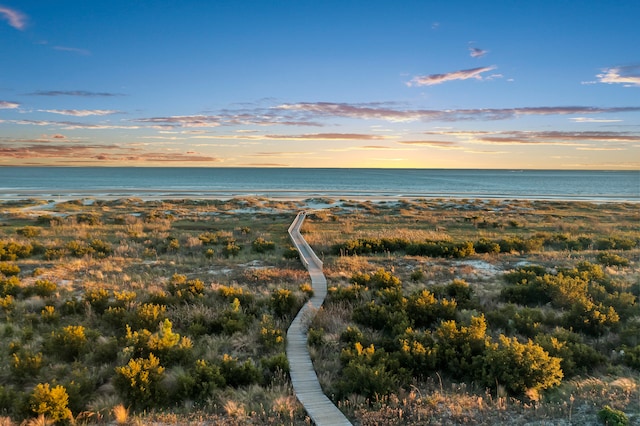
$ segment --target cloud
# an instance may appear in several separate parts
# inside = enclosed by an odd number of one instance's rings
[[[51,110],[39,110],[45,112],[56,114],[71,116],[81,117],[90,116],[102,116],[114,114],[118,113],[120,111],[112,110],[72,110],[74,109],[60,110],[55,109]]]
[[[483,76],[480,74],[496,69],[495,65],[487,67],[481,67],[464,70],[461,70],[443,74],[434,74],[422,76],[417,76],[407,83],[407,86],[428,86],[440,84],[450,81],[473,79],[482,80]]]
[[[469,47],[470,52],[470,56],[475,58],[479,58],[485,56],[488,52],[489,51],[485,50],[479,48],[473,47]]]
[[[424,146],[437,148],[442,149],[461,149],[457,142],[445,141],[419,140],[421,141],[399,141],[398,143],[405,145],[418,146]]]
[[[599,83],[616,84],[622,84],[626,87],[640,87],[640,65],[629,66],[615,67],[604,69],[602,74],[597,75]]]
[[[157,123],[185,127],[216,127],[221,125],[221,116],[201,115],[189,115],[187,116],[173,116],[161,117],[141,118],[134,121],[148,123]]]
[[[136,148],[124,147],[117,145],[85,144],[34,144],[26,145],[0,144],[0,158],[6,158],[36,160],[45,159],[56,161],[70,161],[74,160],[85,163],[93,163],[106,161],[123,162],[218,162],[222,159],[193,152],[186,153],[168,152],[147,152]]]
[[[8,21],[9,25],[16,29],[21,30],[25,29],[27,19],[26,15],[17,10],[13,9],[0,5],[0,15],[4,20]]]
[[[75,53],[85,56],[91,55],[91,53],[89,50],[85,49],[72,47],[62,46],[54,46],[53,49],[55,50],[68,52]]]
[[[487,109],[430,110],[403,110],[386,107],[382,107],[377,104],[355,104],[322,102],[308,103],[304,102],[292,104],[282,104],[272,108],[302,115],[299,119],[313,120],[317,117],[339,117],[368,120],[382,120],[394,122],[407,122],[419,120],[426,121],[498,120],[508,119],[523,115],[560,115],[635,112],[640,111],[640,107],[612,107],[606,108],[586,106],[529,107],[515,108]]]
[[[568,119],[578,123],[608,123],[617,122],[621,122],[624,120],[618,119],[602,119],[586,117],[573,117]]]
[[[64,91],[53,90],[49,91],[39,91],[28,93],[28,95],[35,96],[50,96],[52,97],[57,96],[66,96],[89,97],[106,97],[125,96],[122,94],[117,93],[101,92],[95,92],[82,90]]]
[[[19,107],[20,105],[20,104],[16,102],[4,101],[0,101],[0,109],[15,109]]]
[[[301,139],[306,140],[383,140],[385,137],[377,135],[346,133],[317,133],[315,134],[287,135],[265,135],[265,138],[269,139],[290,140],[297,140]]]
[[[487,144],[521,145],[572,146],[590,148],[589,143],[636,143],[640,142],[640,134],[625,132],[581,132],[547,131],[540,132],[532,131],[509,131],[507,132],[495,132],[491,134],[483,134],[468,140],[471,142]]]

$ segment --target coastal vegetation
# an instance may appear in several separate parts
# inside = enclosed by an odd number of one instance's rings
[[[329,284],[328,299],[309,324],[309,346],[323,389],[355,424],[492,423],[510,421],[516,424],[537,420],[600,424],[640,419],[640,320],[639,295],[640,215],[635,204],[594,204],[585,202],[445,200],[352,201],[323,199],[291,201],[246,198],[226,200],[74,200],[52,203],[33,199],[0,203],[0,419],[7,425],[40,418],[61,424],[140,423],[308,424],[304,411],[294,396],[288,376],[285,341],[288,324],[314,290],[285,233],[298,210],[314,206],[303,227],[303,235],[323,261]]]

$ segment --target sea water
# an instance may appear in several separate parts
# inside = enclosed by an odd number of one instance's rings
[[[94,167],[0,167],[0,199],[74,197],[87,197],[222,198],[245,196],[293,198],[332,197],[349,198],[374,198],[405,197],[535,199],[554,199],[604,201],[640,201],[640,171],[508,170],[394,169],[272,168],[170,168]]]

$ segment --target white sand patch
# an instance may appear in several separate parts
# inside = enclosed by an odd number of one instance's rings
[[[457,262],[456,263],[457,266],[468,266],[474,268],[474,274],[487,278],[493,277],[503,272],[501,269],[494,265],[482,260],[466,260]]]

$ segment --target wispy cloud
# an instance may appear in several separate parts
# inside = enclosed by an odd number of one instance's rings
[[[479,58],[485,56],[488,52],[489,51],[485,50],[475,47],[469,47],[470,52],[470,56],[474,58]]]
[[[54,46],[53,49],[55,50],[69,52],[78,54],[86,56],[91,55],[91,53],[89,50],[81,48],[70,47],[64,46]]]
[[[20,105],[20,104],[16,102],[4,101],[0,101],[0,109],[15,109],[19,107]]]
[[[344,133],[317,133],[315,134],[287,135],[266,135],[265,137],[269,139],[288,140],[380,140],[387,139],[383,136],[366,134]]]
[[[403,141],[397,142],[404,145],[419,146],[432,147],[440,149],[461,149],[457,142],[449,141],[444,141],[422,140],[416,141]]]
[[[27,16],[21,12],[17,10],[13,9],[0,5],[0,16],[9,23],[10,26],[14,28],[19,30],[23,30],[26,26]]]
[[[51,90],[47,91],[39,91],[28,93],[28,95],[37,96],[49,96],[53,97],[56,96],[66,96],[89,97],[107,97],[124,96],[123,94],[106,92],[97,92],[81,90],[64,91],[56,90]]]
[[[630,143],[636,143],[640,142],[640,134],[625,132],[597,132],[593,131],[577,132],[555,131],[509,131],[507,132],[496,132],[492,134],[482,134],[472,139],[472,141],[484,143],[515,144],[563,145],[583,146],[589,142],[607,142]]]
[[[43,144],[15,145],[15,143],[5,144],[0,143],[0,158],[5,158],[33,160],[45,159],[55,162],[64,162],[75,161],[84,163],[115,162],[149,162],[153,163],[182,162],[194,162],[205,163],[223,161],[219,158],[200,154],[196,152],[150,152],[135,148],[113,145],[91,144]]]
[[[80,110],[72,109],[60,110],[55,109],[51,110],[39,110],[45,112],[56,114],[71,116],[81,117],[90,116],[102,116],[114,114],[119,113],[119,111],[113,110]]]
[[[606,123],[621,122],[624,120],[618,119],[603,119],[587,117],[573,117],[568,119],[578,123]]]
[[[497,120],[508,119],[519,116],[538,115],[560,115],[635,112],[640,111],[640,107],[611,107],[607,108],[586,106],[554,106],[489,109],[428,110],[405,110],[375,105],[320,102],[310,103],[285,104],[279,105],[273,109],[284,110],[302,115],[299,119],[313,120],[318,117],[339,117],[368,120],[382,120],[394,122],[407,122],[419,120],[426,121]]]
[[[630,66],[625,66],[608,68],[603,70],[603,73],[597,75],[599,82],[610,84],[622,84],[626,87],[640,87],[640,65],[634,65]]]
[[[472,79],[483,80],[482,74],[496,69],[495,65],[487,67],[481,67],[457,71],[441,74],[434,74],[414,77],[411,81],[407,82],[407,86],[427,86],[436,85],[451,81]]]

